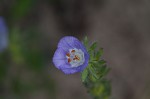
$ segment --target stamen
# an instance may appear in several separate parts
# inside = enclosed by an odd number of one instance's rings
[[[71,61],[70,57],[69,59],[68,57],[68,63],[72,62]]]
[[[75,56],[73,59],[74,60],[80,60],[80,57],[76,55]]]
[[[71,53],[74,53],[75,51],[76,50],[72,50]]]
[[[73,49],[69,49],[69,51],[66,55],[67,61],[72,67],[77,67],[83,64],[85,60],[84,58],[84,54],[81,49],[77,49],[75,48]]]
[[[70,57],[70,53],[67,53],[66,56]]]

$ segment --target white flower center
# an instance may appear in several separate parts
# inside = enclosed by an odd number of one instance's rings
[[[72,67],[77,67],[83,64],[85,60],[83,51],[81,49],[77,49],[76,48],[72,49],[69,49],[69,51],[66,55],[67,60],[68,62],[71,66]]]

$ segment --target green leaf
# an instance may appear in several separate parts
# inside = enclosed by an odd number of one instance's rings
[[[95,50],[97,46],[97,42],[95,42],[90,46],[90,50]]]
[[[95,56],[96,60],[99,60],[103,53],[103,49],[101,47],[97,52]]]
[[[83,41],[84,46],[87,48],[88,48],[88,40],[87,36],[86,36]]]
[[[81,79],[82,77],[82,82],[86,82],[85,81],[88,75],[88,70],[86,69],[82,72],[81,76],[82,74]]]
[[[106,66],[102,66],[101,70],[99,71],[101,71],[101,75],[104,76],[111,70],[107,67]]]
[[[98,65],[105,65],[106,63],[106,61],[104,60],[100,60],[99,62],[98,60]]]
[[[96,72],[92,66],[89,66],[89,70],[93,77],[97,80],[99,78],[96,74]]]
[[[92,53],[95,53],[91,50],[88,51],[88,52],[90,56],[90,61],[93,60],[94,60],[94,54]]]
[[[82,76],[82,81],[85,82],[84,84],[87,89],[88,87],[88,92],[90,93],[93,98],[94,99],[108,99],[108,98],[110,95],[110,90],[111,90],[109,81],[106,79],[105,78],[105,77],[109,71],[110,70],[106,65],[106,61],[104,61],[101,57],[103,53],[103,49],[101,47],[98,51],[97,47],[97,43],[96,42],[92,43],[89,47],[88,43],[89,45],[87,37],[85,37],[84,42],[83,42],[87,49],[90,56],[89,62],[89,66],[87,67],[85,71],[83,71]]]

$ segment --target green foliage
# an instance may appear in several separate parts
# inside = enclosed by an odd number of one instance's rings
[[[55,97],[55,85],[54,80],[47,76],[48,74],[49,76],[48,72],[45,72],[48,67],[46,67],[46,60],[44,60],[45,56],[44,51],[42,51],[43,47],[40,39],[41,36],[38,36],[38,32],[32,26],[32,30],[29,29],[25,31],[22,31],[19,26],[15,26],[9,29],[9,47],[2,53],[0,53],[0,87],[3,94],[0,97],[0,99],[7,99],[7,97],[5,95],[8,90],[9,92],[7,96],[9,96],[9,94],[12,99],[25,99],[29,97],[28,94],[33,94],[39,91],[44,91],[53,99],[55,99],[52,97]],[[48,57],[47,61],[49,59]]]
[[[19,20],[28,13],[31,8],[33,7],[33,3],[35,3],[35,0],[17,0],[15,4],[12,8],[12,12],[11,10],[12,14],[12,18],[13,17],[15,21],[18,20]]]
[[[106,66],[106,61],[104,61],[101,57],[103,53],[103,49],[101,47],[98,51],[96,48],[97,48],[97,43],[95,42],[89,46],[89,43],[87,38],[86,36],[83,42],[87,49],[89,54],[90,54],[90,57],[89,64],[85,70],[83,71],[81,75],[82,75],[82,81],[85,86],[90,94],[93,98],[94,99],[108,99],[108,98],[110,95],[111,89],[110,85],[110,81],[107,80],[105,76],[106,76],[110,69]]]
[[[24,60],[22,56],[22,49],[23,51],[22,46],[23,48],[22,44],[21,37],[19,33],[20,33],[20,30],[18,28],[14,28],[9,32],[11,32],[10,37],[9,51],[10,51],[12,59],[13,59],[13,61],[19,64],[23,62]]]
[[[82,82],[86,82],[85,81],[88,75],[88,70],[86,68],[82,73],[82,77],[81,75],[82,79]]]
[[[7,64],[9,61],[8,54],[6,50],[4,53],[0,53],[0,84],[1,86],[1,82],[5,79],[5,74],[6,76],[7,68],[10,66]],[[0,99],[1,99],[1,98],[0,97]]]
[[[87,48],[89,47],[89,44],[87,36],[86,36],[83,41],[84,46]]]

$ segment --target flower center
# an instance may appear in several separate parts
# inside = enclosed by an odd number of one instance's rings
[[[84,54],[82,50],[81,49],[77,49],[75,48],[73,49],[69,49],[69,51],[66,55],[67,61],[71,66],[72,67],[77,67],[83,64],[85,60],[84,58]]]

